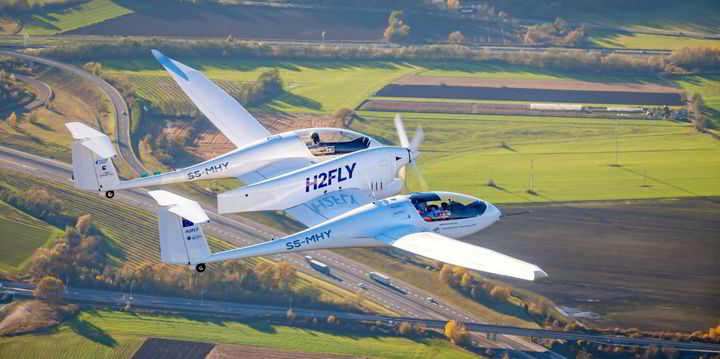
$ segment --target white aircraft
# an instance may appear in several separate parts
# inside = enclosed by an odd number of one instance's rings
[[[491,204],[470,196],[447,192],[427,192],[399,195],[365,204],[355,196],[368,196],[362,190],[341,190],[316,197],[308,205],[319,210],[311,217],[310,212],[302,221],[310,228],[285,237],[250,246],[214,253],[210,251],[201,226],[210,220],[198,203],[163,190],[148,192],[161,206],[158,212],[161,255],[161,261],[172,264],[195,265],[197,272],[204,272],[207,263],[250,257],[324,249],[356,247],[393,247],[436,260],[480,271],[529,280],[544,278],[548,275],[537,266],[491,250],[452,239],[463,237],[482,230],[499,220],[501,212]],[[330,212],[339,214],[327,219]]]
[[[266,129],[234,99],[200,72],[167,57],[153,49],[153,54],[170,74],[184,92],[211,122],[238,148],[231,152],[189,167],[162,174],[120,182],[112,161],[116,154],[114,147],[107,136],[82,123],[74,122],[65,124],[75,140],[72,145],[72,156],[74,187],[104,194],[111,199],[118,190],[208,179],[229,178],[238,178],[247,183],[253,183],[314,164],[319,163],[354,152],[379,146],[380,142],[370,137],[351,130],[334,128],[310,128],[273,135]]]

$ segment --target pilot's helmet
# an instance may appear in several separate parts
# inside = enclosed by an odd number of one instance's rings
[[[320,142],[320,137],[318,133],[317,132],[313,132],[310,136],[314,144],[319,144]]]

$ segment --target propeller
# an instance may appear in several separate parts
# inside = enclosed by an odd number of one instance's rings
[[[415,134],[412,140],[409,140],[401,117],[399,113],[396,113],[394,120],[395,125],[401,146],[410,149],[410,161],[409,165],[414,171],[423,191],[428,191],[428,186],[417,164],[416,160],[420,154],[419,148],[423,141],[425,136],[421,126],[417,126]],[[406,178],[407,166],[403,166],[399,171],[398,174],[405,184],[405,188],[407,191],[407,182]]]

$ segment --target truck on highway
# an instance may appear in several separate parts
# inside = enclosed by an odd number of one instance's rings
[[[383,274],[376,272],[370,272],[369,275],[370,279],[374,280],[382,284],[389,286],[391,285],[389,277]]]
[[[330,269],[328,265],[324,263],[320,262],[316,260],[309,260],[308,262],[311,267],[317,271],[326,275],[330,275]]]

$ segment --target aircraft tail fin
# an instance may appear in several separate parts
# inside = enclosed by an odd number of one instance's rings
[[[196,202],[164,190],[149,191],[148,194],[156,200],[161,207],[157,212],[159,224],[161,259],[164,263],[177,264],[197,264],[211,255],[208,243],[203,232],[201,224],[209,222],[209,218],[200,205]]]
[[[116,154],[114,147],[108,136],[80,122],[71,122],[65,124],[75,140],[72,144],[72,158],[74,187],[82,189],[103,192],[110,190],[120,182],[115,168],[112,161]]]

